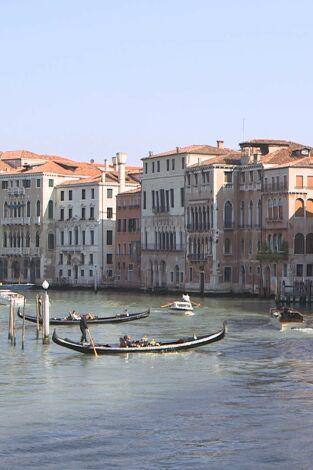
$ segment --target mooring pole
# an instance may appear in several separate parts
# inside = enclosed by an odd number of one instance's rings
[[[12,316],[13,320],[12,322],[13,324],[13,345],[16,346],[16,317],[15,304],[15,300],[13,300]]]
[[[41,302],[40,297],[38,294],[36,297],[36,336],[37,340],[39,337],[39,333],[40,323],[39,324],[40,318],[40,304]]]
[[[9,313],[8,330],[8,340],[11,340],[12,334],[12,299],[10,299],[9,308]]]
[[[43,344],[48,344],[49,342],[49,325],[50,321],[49,314],[49,297],[47,292],[49,285],[49,284],[46,280],[42,283],[42,287],[45,289],[45,293],[43,301],[43,305],[42,326],[42,332]]]
[[[24,350],[25,338],[25,305],[26,301],[24,296],[23,311],[23,315],[22,332],[22,350]]]

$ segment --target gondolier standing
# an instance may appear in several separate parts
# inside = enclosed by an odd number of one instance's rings
[[[90,317],[90,315],[88,314],[81,316],[80,325],[80,329],[82,334],[81,339],[81,343],[85,342],[89,342],[87,340],[86,332],[88,329],[88,325],[87,321]]]

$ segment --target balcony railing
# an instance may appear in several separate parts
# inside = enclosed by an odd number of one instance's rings
[[[3,225],[30,225],[31,221],[31,218],[29,217],[7,217],[5,218],[1,218],[0,220],[0,224]]]
[[[8,188],[8,195],[12,196],[16,196],[25,195],[25,188],[23,187],[16,187],[12,188]]]
[[[187,224],[187,230],[193,232],[199,232],[208,231],[210,230],[210,226],[209,228],[208,224],[203,224],[199,223],[197,224]]]
[[[184,244],[180,245],[178,245],[175,247],[160,248],[154,244],[146,244],[148,245],[143,244],[141,248],[144,251],[156,251],[161,252],[159,251],[165,252],[163,251],[170,252],[176,251],[175,252],[179,251],[183,251],[185,250],[185,246]]]
[[[4,255],[25,256],[39,256],[40,254],[40,248],[38,247],[7,247],[5,248],[0,248],[0,255]]]

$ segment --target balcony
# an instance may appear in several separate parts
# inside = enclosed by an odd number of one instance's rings
[[[266,193],[280,192],[284,192],[288,191],[288,187],[286,183],[280,182],[277,184],[270,184],[264,185],[263,192]],[[303,189],[302,187],[301,189]]]
[[[209,257],[209,255],[207,254],[203,254],[204,253],[200,254],[188,254],[187,256],[189,261],[192,262],[206,262]]]
[[[16,187],[12,188],[8,188],[8,195],[11,196],[16,196],[25,195],[25,188],[23,187]]]
[[[0,224],[3,225],[30,225],[31,223],[31,218],[29,217],[7,217],[5,218],[1,218],[0,220]]]
[[[15,256],[40,256],[40,248],[38,247],[9,247],[5,248],[1,248],[0,251],[0,255]]]
[[[154,244],[148,244],[146,245],[142,245],[141,250],[143,251],[147,251],[166,252],[174,252],[185,251],[185,247],[184,245],[180,245],[175,247],[162,248],[158,247]]]

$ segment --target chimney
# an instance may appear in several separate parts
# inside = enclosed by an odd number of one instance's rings
[[[109,167],[108,160],[106,159],[104,159],[104,171],[109,171]]]
[[[153,155],[153,151],[149,151],[149,157],[152,157]]]
[[[119,191],[120,193],[125,191],[126,166],[127,156],[127,154],[126,153],[118,152],[116,156],[118,168]]]
[[[222,149],[224,149],[224,141],[222,140],[218,140],[216,141],[217,143],[217,148]]]
[[[176,149],[176,153],[179,153],[180,149],[177,145]]]
[[[94,164],[94,159],[92,157],[90,160],[90,164]]]
[[[117,171],[117,157],[115,156],[113,157],[112,158],[113,170],[116,171]]]

